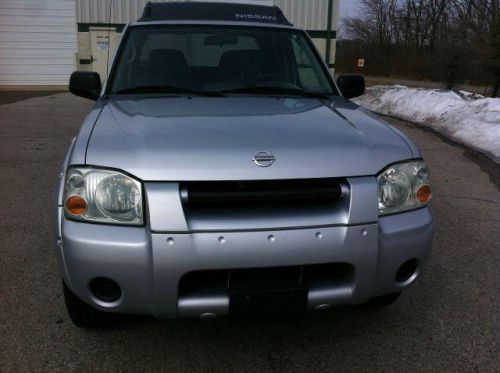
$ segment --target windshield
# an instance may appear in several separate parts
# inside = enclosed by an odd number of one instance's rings
[[[336,94],[318,58],[312,49],[309,41],[302,32],[286,29],[251,27],[192,26],[156,26],[134,27],[130,29],[123,50],[119,56],[110,88],[110,93],[176,93],[217,95],[222,94],[280,94],[329,95]]]

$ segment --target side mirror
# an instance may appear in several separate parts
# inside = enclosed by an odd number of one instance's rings
[[[363,75],[351,74],[346,75],[340,75],[337,80],[337,84],[343,96],[347,99],[358,97],[364,94],[365,90],[365,81]]]
[[[101,90],[101,82],[99,74],[94,72],[86,72],[79,71],[72,73],[70,80],[69,87],[70,92],[78,96],[90,99],[95,101],[99,98]]]

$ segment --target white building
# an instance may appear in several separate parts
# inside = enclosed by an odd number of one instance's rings
[[[108,48],[111,54],[116,46],[121,32],[126,24],[139,18],[147,0],[0,0],[0,87],[25,85],[32,86],[66,86],[71,72],[78,69],[96,71],[105,76]],[[257,3],[273,3],[279,6],[291,22],[298,27],[308,31],[321,53],[326,56],[326,51],[330,49],[329,63],[335,62],[335,41],[339,15],[339,0],[253,0]],[[328,11],[330,6],[331,12],[331,33],[330,46],[327,46]],[[175,1],[173,0],[154,0],[158,1]]]
[[[37,85],[67,85],[69,76],[76,67],[77,39],[77,29],[75,25],[77,21],[76,0],[0,0],[0,86]]]

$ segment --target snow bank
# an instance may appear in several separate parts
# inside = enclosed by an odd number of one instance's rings
[[[384,86],[380,85],[368,88],[366,93],[353,101],[362,106],[377,113],[396,117],[431,128],[459,143],[484,153],[500,165],[500,99],[486,98],[480,95],[469,93],[417,88],[410,88],[403,86]]]

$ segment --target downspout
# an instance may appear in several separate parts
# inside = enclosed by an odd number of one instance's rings
[[[326,63],[330,68],[331,60],[331,41],[333,17],[333,0],[328,0],[327,24],[327,29],[326,52],[325,50],[326,58]]]

